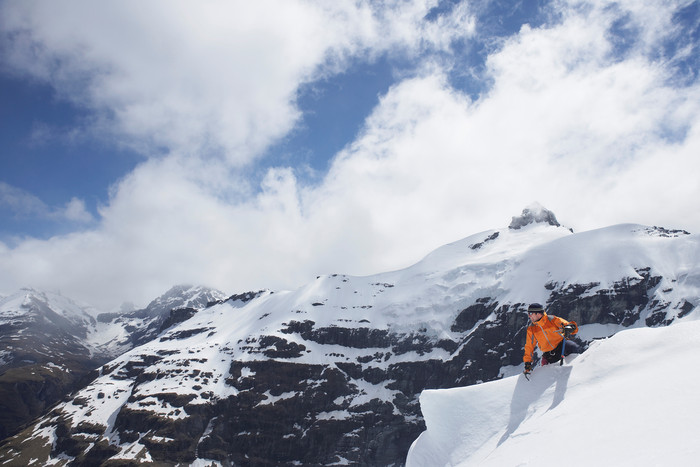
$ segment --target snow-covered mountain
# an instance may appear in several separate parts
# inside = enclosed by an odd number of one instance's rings
[[[223,292],[203,286],[179,285],[173,287],[164,294],[150,302],[146,308],[125,312],[101,313],[97,315],[97,325],[91,329],[89,340],[92,346],[102,353],[115,357],[137,346],[150,341],[166,328],[183,321],[192,316],[197,310],[205,308],[211,304],[222,301],[227,298]]]
[[[93,308],[85,304],[80,304],[55,292],[40,291],[29,288],[25,288],[12,295],[0,299],[0,326],[11,326],[16,322],[32,323],[37,327],[41,327],[51,330],[58,328],[72,334],[86,336],[90,328],[95,322]]]
[[[521,375],[470,387],[426,391],[419,397],[427,428],[414,443],[407,458],[407,467],[469,466],[541,466],[565,464],[572,466],[686,466],[698,464],[700,425],[696,421],[700,408],[700,377],[695,370],[700,353],[700,320],[696,317],[666,328],[625,330],[608,339],[594,342],[584,354],[568,356],[566,366],[550,365],[536,369],[529,382]]]
[[[145,310],[137,310],[126,314],[104,315],[89,305],[76,302],[58,293],[26,288],[0,300],[0,439],[4,439],[22,425],[39,415],[70,392],[84,386],[82,379],[95,369],[120,354],[155,337],[160,330],[190,317],[197,309],[206,307],[208,303],[225,298],[221,292],[201,287],[175,287],[154,301]]]
[[[57,293],[39,291],[32,289],[23,289],[0,300],[0,438],[5,438],[23,424],[43,413],[45,409],[62,398],[69,391],[77,388],[81,378],[97,366],[107,361],[107,358],[95,358],[87,341],[87,337],[96,324],[92,308],[66,298]]]
[[[102,366],[91,383],[0,447],[0,458],[28,465],[64,461],[79,465],[154,461],[168,465],[214,461],[220,465],[322,465],[341,464],[382,465],[402,464],[412,442],[426,429],[418,399],[424,389],[461,387],[519,372],[527,318],[524,311],[530,301],[545,303],[551,312],[578,322],[583,346],[596,338],[611,336],[621,329],[672,324],[695,315],[700,299],[700,237],[681,231],[627,224],[579,234],[559,225],[552,212],[532,206],[511,221],[510,227],[479,233],[438,249],[408,269],[364,277],[339,275],[321,276],[295,292],[262,292],[220,301]]]

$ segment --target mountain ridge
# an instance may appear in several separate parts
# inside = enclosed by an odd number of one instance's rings
[[[579,322],[584,344],[629,327],[668,325],[694,312],[700,302],[700,269],[700,244],[698,235],[630,223],[577,234],[548,222],[534,222],[517,229],[504,228],[482,232],[441,247],[406,269],[361,277],[338,274],[321,276],[294,291],[250,293],[244,299],[219,301],[101,367],[92,383],[58,406],[33,426],[2,444],[0,459],[27,454],[44,462],[59,458],[71,459],[74,464],[152,460],[170,465],[201,460],[229,464],[287,465],[337,463],[387,465],[403,463],[410,444],[424,429],[418,398],[423,389],[462,386],[500,378],[521,363],[527,302],[543,302],[555,313]]]
[[[69,393],[82,387],[90,372],[132,347],[151,339],[160,332],[163,324],[175,324],[172,318],[173,311],[167,307],[202,303],[203,298],[222,298],[223,294],[213,291],[209,297],[203,287],[191,288],[175,287],[151,303],[150,308],[116,315],[101,314],[92,306],[77,302],[58,293],[25,288],[0,300],[0,377],[0,438],[4,438],[14,433],[21,426],[38,416]]]

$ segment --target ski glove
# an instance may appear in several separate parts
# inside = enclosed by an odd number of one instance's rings
[[[525,374],[529,374],[532,370],[532,362],[525,362],[525,367],[524,372]]]
[[[575,326],[572,324],[568,324],[563,327],[563,334],[565,338],[567,338],[571,337],[572,334],[575,329]]]

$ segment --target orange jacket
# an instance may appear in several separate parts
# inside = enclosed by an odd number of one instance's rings
[[[532,354],[537,345],[542,352],[547,352],[556,348],[563,339],[563,334],[562,327],[568,324],[573,324],[575,328],[572,334],[576,334],[578,330],[576,323],[572,321],[568,321],[556,316],[549,317],[545,312],[539,321],[530,325],[527,329],[525,348],[523,359],[524,362],[532,362]]]

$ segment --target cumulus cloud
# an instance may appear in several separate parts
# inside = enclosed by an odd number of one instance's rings
[[[87,209],[83,200],[74,197],[63,206],[56,207],[52,207],[43,202],[40,198],[26,191],[8,184],[4,182],[0,182],[0,209],[7,211],[10,215],[20,219],[27,219],[55,221],[58,222],[67,221],[80,224],[91,223],[94,219]]]
[[[37,197],[27,192],[4,182],[0,182],[0,206],[10,210],[16,215],[21,216],[45,215],[48,211],[48,207]]]
[[[463,4],[440,22],[423,20],[433,2],[344,2],[336,6],[311,2],[280,2],[285,13],[267,17],[271,4],[260,2],[217,15],[209,6],[184,19],[180,2],[163,14],[164,29],[138,23],[154,14],[131,14],[112,3],[105,16],[123,23],[91,46],[83,33],[67,34],[65,25],[27,25],[32,34],[19,39],[57,46],[39,53],[36,74],[61,83],[62,76],[49,78],[48,57],[60,56],[59,73],[87,73],[88,89],[74,94],[104,112],[120,133],[142,144],[168,145],[168,156],[150,158],[113,187],[109,202],[100,207],[100,223],[95,229],[42,241],[28,240],[11,249],[0,245],[2,285],[51,285],[97,305],[112,306],[125,299],[143,303],[178,282],[205,283],[232,293],[257,287],[292,288],[325,273],[369,274],[408,265],[439,245],[485,229],[505,226],[521,209],[535,200],[554,211],[562,223],[579,231],[621,222],[639,222],[700,231],[700,224],[692,216],[698,211],[700,127],[700,87],[696,81],[677,85],[673,57],[660,57],[655,51],[673,30],[673,12],[684,3],[654,2],[553,2],[552,21],[538,27],[526,26],[491,50],[484,67],[490,87],[477,99],[451,85],[448,56],[453,39],[471,37],[479,26]],[[425,55],[415,74],[396,83],[380,100],[355,140],[334,157],[327,175],[310,184],[295,167],[257,168],[265,173],[258,184],[240,166],[293,127],[299,116],[293,97],[301,84],[343,70],[344,63],[399,49]],[[112,27],[88,6],[79,20],[92,23],[88,30]],[[611,31],[622,23],[630,28],[623,51]],[[37,21],[36,13],[21,17],[22,22]],[[121,45],[115,34],[129,30]],[[208,148],[227,155],[213,158]],[[78,201],[73,207],[78,218],[82,212]],[[45,18],[65,12],[44,12]]]
[[[294,0],[226,1],[211,0],[195,3],[163,0],[144,3],[139,1],[73,2],[69,5],[52,2],[24,2],[3,7],[0,24],[5,32],[7,66],[52,84],[63,98],[96,112],[91,129],[101,135],[109,134],[149,155],[161,147],[174,152],[220,154],[231,163],[241,165],[255,159],[270,142],[288,133],[300,116],[295,100],[300,84],[343,70],[351,58],[370,58],[391,49],[409,53],[449,45],[450,37],[464,33],[464,24],[422,21],[433,2],[427,0],[374,2],[321,2]],[[460,10],[450,17],[465,15]]]

